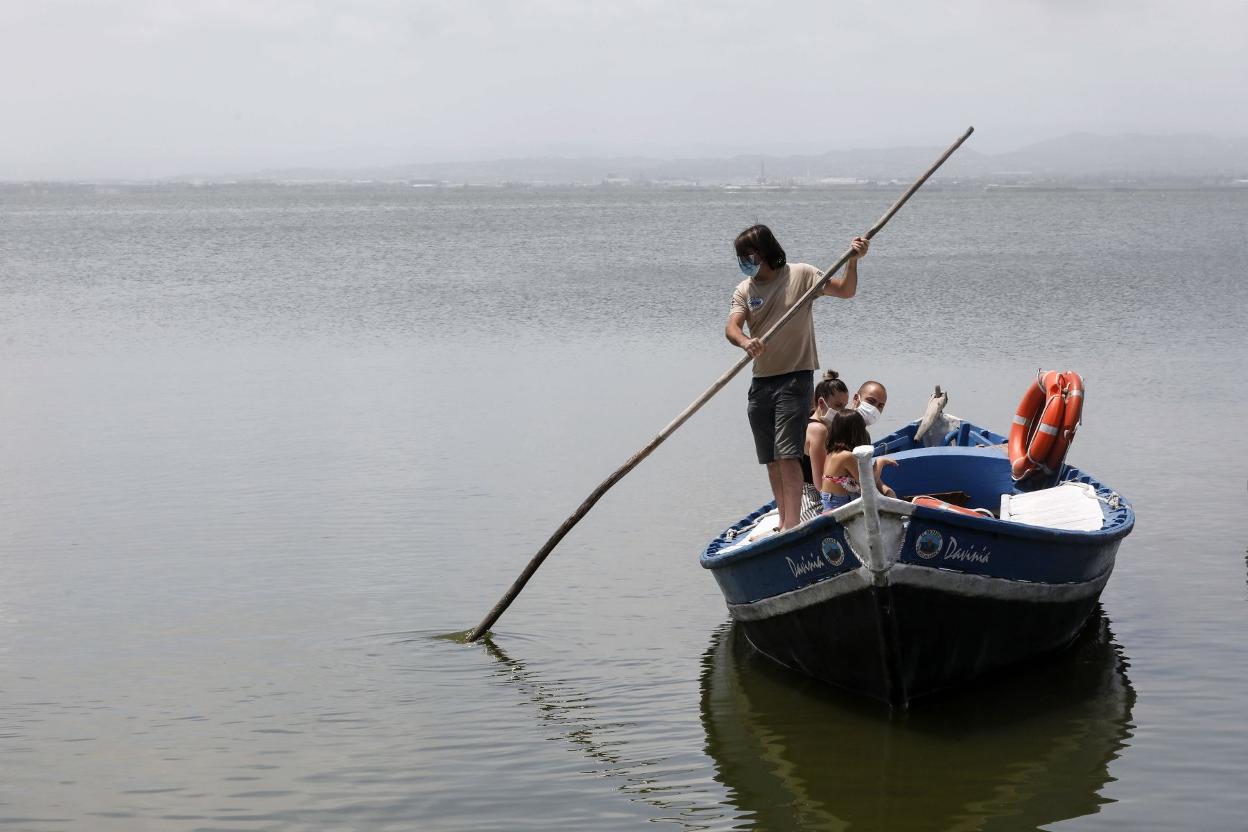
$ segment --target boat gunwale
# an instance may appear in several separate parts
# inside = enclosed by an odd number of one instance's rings
[[[1135,516],[1129,502],[1119,493],[1077,468],[1065,465],[1059,477],[1059,484],[1066,482],[1086,483],[1096,490],[1098,498],[1104,502],[1116,496],[1119,501],[1117,508],[1105,507],[1102,528],[1094,530],[1058,529],[996,518],[980,517],[906,503],[907,511],[891,510],[887,504],[894,501],[884,497],[881,514],[905,514],[932,524],[965,528],[1025,540],[1059,542],[1083,545],[1100,545],[1123,538],[1133,529]],[[755,542],[735,547],[730,552],[720,552],[733,541],[725,537],[731,532],[739,532],[755,524],[760,518],[774,510],[775,501],[767,503],[723,531],[704,548],[699,558],[701,567],[713,570],[758,557],[832,526],[843,529],[843,521],[863,514],[863,506],[860,497],[828,514],[823,514],[790,530],[769,535]],[[898,435],[917,425],[917,420],[876,443],[876,447],[897,441]],[[984,436],[995,435],[970,423],[963,423]]]

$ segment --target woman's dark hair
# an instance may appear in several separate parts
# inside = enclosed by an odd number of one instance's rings
[[[839,451],[851,451],[859,445],[871,445],[871,439],[862,416],[857,410],[848,408],[835,411],[828,420],[828,433],[826,447],[828,453]]]
[[[735,251],[739,258],[746,258],[755,253],[773,269],[778,269],[785,265],[787,261],[785,252],[767,226],[757,224],[742,231],[736,238],[734,242]]]
[[[849,395],[847,387],[835,370],[827,370],[815,388],[811,411],[812,416],[815,411],[818,401],[821,397],[826,400],[838,393]]]

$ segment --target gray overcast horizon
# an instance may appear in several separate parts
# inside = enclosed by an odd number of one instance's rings
[[[0,0],[0,83],[4,128],[0,133],[0,179],[143,178],[304,166],[359,166],[537,156],[721,156],[743,153],[791,154],[901,145],[943,146],[973,123],[976,149],[993,154],[1072,132],[1247,135],[1248,4],[1242,0],[955,0],[945,3],[903,0],[868,5],[829,1],[685,3],[674,0],[350,0]]]

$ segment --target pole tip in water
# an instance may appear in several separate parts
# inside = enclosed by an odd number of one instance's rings
[[[473,631],[470,628],[469,630],[459,631],[435,635],[434,638],[451,641],[461,644],[468,644],[472,642],[471,636]]]

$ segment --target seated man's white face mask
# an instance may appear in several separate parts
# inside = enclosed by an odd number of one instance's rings
[[[865,424],[869,427],[875,423],[880,417],[880,412],[876,407],[865,401],[861,401],[857,408],[857,412],[861,414],[864,420]]]

